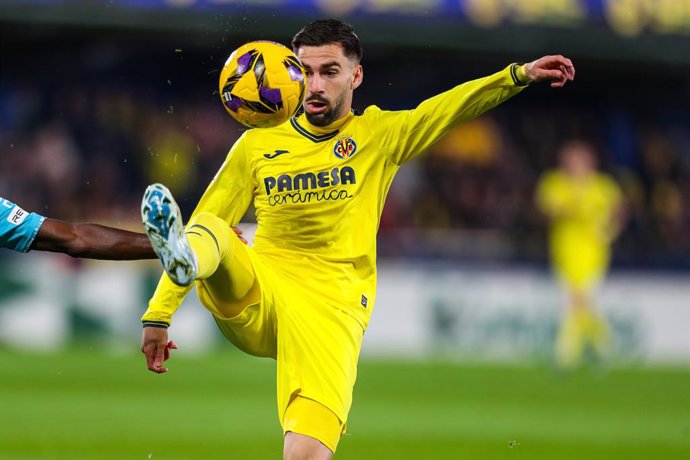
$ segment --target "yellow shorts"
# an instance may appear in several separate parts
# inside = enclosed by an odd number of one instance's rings
[[[252,249],[239,245],[236,251],[246,251],[257,279],[260,292],[260,301],[249,302],[241,313],[231,318],[223,318],[213,304],[214,295],[203,281],[196,284],[200,300],[213,314],[220,329],[227,339],[240,349],[252,355],[275,358],[277,362],[277,400],[280,421],[284,431],[293,431],[316,438],[334,451],[345,427],[352,400],[352,393],[356,378],[358,358],[364,330],[355,318],[335,305],[311,283],[306,282],[293,267],[295,275],[276,271],[262,262]],[[329,413],[334,415],[337,421],[324,422]],[[229,270],[227,266],[218,270]]]
[[[323,405],[310,399],[298,396],[290,402],[283,418],[283,427],[284,433],[291,432],[302,434],[312,437],[318,440],[335,453],[338,443],[345,431],[345,426],[335,414]]]
[[[605,276],[608,270],[610,254],[608,248],[599,245],[589,244],[571,244],[564,244],[552,245],[552,260],[555,272],[564,285],[571,289],[582,292],[589,292],[596,288]]]

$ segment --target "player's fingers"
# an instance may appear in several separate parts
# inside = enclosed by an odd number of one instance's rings
[[[162,373],[168,370],[162,366],[165,360],[165,354],[166,346],[162,346],[157,344],[156,346],[153,367],[153,371],[158,373]]]
[[[154,369],[155,353],[155,351],[151,350],[141,350],[144,352],[146,359],[147,367],[148,369],[153,371]]]
[[[245,243],[243,244],[248,244],[248,242],[245,238],[241,236],[243,234],[243,230],[237,227],[232,227],[233,230],[236,235],[237,235],[241,242]]]
[[[551,67],[563,65],[572,67],[572,61],[569,59],[561,55],[552,55],[548,56],[545,56],[544,60],[544,64]]]
[[[561,80],[565,78],[563,71],[559,69],[538,69],[537,74],[538,78],[543,80],[546,79],[556,81]]]
[[[164,352],[164,361],[168,360],[170,357],[171,350],[176,349],[177,349],[177,345],[176,345],[173,340],[169,341],[165,347]]]
[[[575,71],[574,67],[571,65],[563,65],[562,64],[561,69],[565,74],[569,80],[573,80]]]
[[[157,373],[163,373],[167,371],[167,369],[163,368],[161,364],[157,362],[157,353],[154,347],[145,352],[146,359],[147,363],[147,368],[151,371]]]
[[[564,86],[568,80],[566,79],[568,78],[564,78],[560,79],[552,80],[551,84],[550,86],[555,88],[557,87],[559,88]]]

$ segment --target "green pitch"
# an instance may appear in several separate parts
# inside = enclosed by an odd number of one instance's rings
[[[541,367],[478,366],[430,363],[390,363],[365,360],[361,365],[348,434],[342,442],[336,459],[416,460],[435,459],[589,459],[690,459],[690,373],[686,370],[612,370],[605,373],[582,372],[560,377]],[[0,459],[209,459],[281,459],[281,435],[275,409],[274,363],[230,352],[194,357],[176,356],[170,363],[171,373],[161,376],[146,371],[141,355],[128,354],[116,356],[102,350],[83,349],[51,355],[23,354],[0,350]]]

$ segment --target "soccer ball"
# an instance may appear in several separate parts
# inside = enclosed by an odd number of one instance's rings
[[[293,117],[300,108],[304,99],[306,78],[303,66],[290,49],[278,43],[269,41],[254,41],[242,45],[232,53],[226,62],[220,74],[219,85],[221,99],[227,112],[240,123],[251,128],[264,128],[278,125]]]

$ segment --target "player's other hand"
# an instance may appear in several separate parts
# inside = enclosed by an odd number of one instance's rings
[[[231,227],[234,232],[238,237],[244,244],[248,244],[248,242],[245,238],[241,236],[243,233],[243,232],[240,228],[236,227]]]
[[[537,82],[547,80],[551,82],[551,87],[562,87],[570,80],[574,80],[575,74],[575,69],[570,59],[560,55],[548,55],[524,65],[524,71],[527,78],[532,82]]]
[[[148,369],[156,373],[164,373],[169,370],[163,366],[164,362],[170,358],[171,349],[177,349],[177,345],[172,341],[168,341],[168,334],[167,329],[156,327],[143,327],[141,351],[145,354]]]

